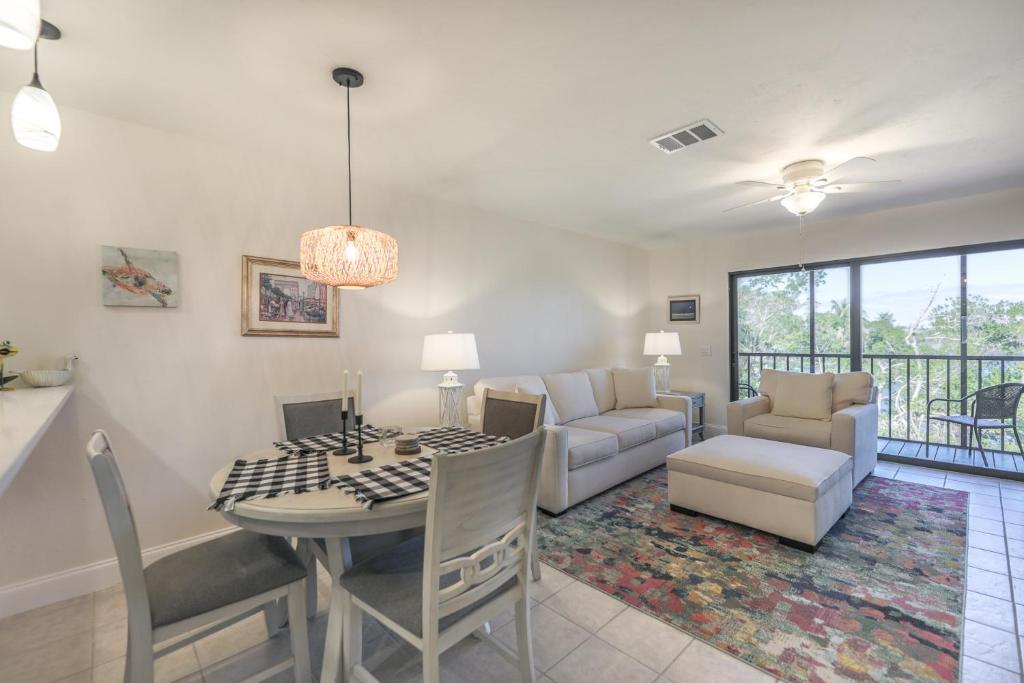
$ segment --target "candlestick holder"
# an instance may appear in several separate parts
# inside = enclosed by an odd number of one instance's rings
[[[336,456],[340,456],[351,455],[357,451],[354,448],[348,444],[347,436],[348,416],[349,412],[346,408],[341,411],[342,419],[342,444],[341,448],[335,450],[331,453]]]
[[[373,460],[372,456],[365,455],[363,451],[363,443],[362,432],[363,416],[357,413],[354,418],[356,428],[357,444],[357,454],[347,460],[348,462],[354,464],[361,464],[369,462]]]

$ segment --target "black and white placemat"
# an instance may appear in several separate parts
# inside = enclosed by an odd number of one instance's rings
[[[208,509],[231,511],[237,501],[270,498],[285,494],[295,494],[315,490],[325,490],[332,485],[326,452],[309,454],[292,454],[277,458],[269,458],[252,461],[236,460],[218,496]]]
[[[336,485],[344,491],[353,494],[365,509],[369,509],[378,501],[393,499],[425,491],[429,488],[431,472],[431,456],[423,456],[414,459],[388,464],[362,471],[352,475],[344,475],[336,479]]]
[[[307,453],[326,452],[341,448],[343,436],[341,432],[316,435],[288,441],[275,442],[274,446],[279,450],[289,453]],[[362,430],[364,444],[376,442],[380,440],[380,430],[372,425],[363,425]],[[352,430],[347,433],[348,446],[356,447],[356,432]]]
[[[508,437],[501,437],[485,434],[460,427],[440,427],[423,430],[418,433],[421,445],[427,446],[444,453],[462,453],[490,447],[508,441]]]

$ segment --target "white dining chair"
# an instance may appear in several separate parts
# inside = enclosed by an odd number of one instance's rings
[[[263,680],[293,667],[296,682],[310,681],[310,662],[305,601],[306,566],[286,540],[247,531],[237,531],[166,556],[144,567],[135,522],[128,496],[107,435],[103,430],[95,431],[87,443],[86,450],[116,550],[128,611],[128,644],[124,680],[128,683],[153,683],[155,660],[261,611],[285,598],[289,615],[292,656],[249,680]]]
[[[372,615],[384,626],[422,652],[424,683],[440,682],[440,654],[473,633],[519,667],[522,682],[534,682],[529,596],[530,541],[535,517],[544,434],[539,430],[513,441],[475,452],[433,455],[425,536],[408,541],[388,552],[357,565],[341,576],[344,610],[343,643],[343,670],[347,680],[380,683],[362,664],[362,613]],[[509,607],[514,607],[517,638],[517,653],[479,629]]]
[[[542,428],[547,396],[516,392],[504,392],[486,388],[482,397],[481,410],[481,433],[514,439]],[[539,556],[536,550],[536,523],[533,527],[534,536],[531,540],[531,568],[533,579],[537,582],[541,577],[541,568]]]

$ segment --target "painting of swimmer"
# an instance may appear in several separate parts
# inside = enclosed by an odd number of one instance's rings
[[[179,303],[179,284],[178,257],[177,252],[108,246],[103,246],[101,259],[102,303],[109,306],[177,307]]]

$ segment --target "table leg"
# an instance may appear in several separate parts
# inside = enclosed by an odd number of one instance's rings
[[[345,606],[343,589],[340,584],[340,577],[351,565],[351,552],[348,540],[344,538],[325,538],[328,561],[328,568],[331,578],[331,592],[323,660],[320,679],[320,683],[341,683],[342,646],[344,611]]]

